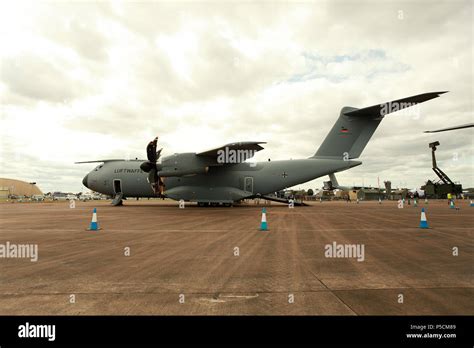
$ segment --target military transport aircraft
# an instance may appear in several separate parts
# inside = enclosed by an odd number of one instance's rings
[[[274,192],[315,179],[322,176],[336,173],[363,164],[353,159],[358,158],[383,118],[386,114],[398,111],[435,98],[446,92],[431,92],[359,109],[352,107],[343,107],[336,122],[315,154],[305,159],[252,162],[248,161],[256,152],[262,150],[264,142],[254,141],[232,143],[203,152],[178,153],[165,157],[159,162],[161,150],[156,151],[158,137],[147,145],[147,160],[133,160],[111,159],[81,162],[76,163],[102,163],[84,177],[83,184],[90,189],[114,197],[112,204],[121,206],[123,198],[140,197],[166,197],[176,200],[196,202],[201,206],[208,205],[215,206],[221,204],[228,206],[244,199],[260,197],[266,198]]]

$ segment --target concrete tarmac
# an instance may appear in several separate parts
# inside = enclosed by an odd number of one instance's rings
[[[431,201],[426,206],[422,201],[417,208],[410,204],[399,210],[395,201],[350,203],[342,202],[316,202],[307,207],[290,208],[276,203],[267,206],[268,232],[259,231],[262,205],[249,204],[230,208],[209,208],[189,205],[179,210],[177,202],[128,200],[123,207],[113,207],[106,201],[78,202],[71,209],[68,202],[44,203],[0,203],[0,244],[38,244],[38,262],[32,262],[27,258],[0,258],[0,315],[309,315],[474,315],[474,208],[466,201],[456,201],[460,210],[450,209],[445,201]],[[325,256],[326,246],[335,243],[364,245],[364,260],[360,261],[353,257],[330,258]],[[97,208],[100,231],[87,231],[93,207]],[[430,229],[418,229],[421,207],[425,207]]]

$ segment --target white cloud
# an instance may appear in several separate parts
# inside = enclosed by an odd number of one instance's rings
[[[446,90],[451,92],[422,105],[420,118],[394,114],[385,118],[361,157],[363,165],[340,174],[339,183],[377,185],[377,177],[416,188],[432,176],[428,142],[440,139],[439,158],[449,175],[466,186],[474,186],[472,171],[473,159],[472,130],[426,135],[423,130],[472,122],[473,71],[472,1],[446,1],[435,2],[359,1],[320,1],[305,3],[233,3],[107,2],[91,3],[2,2],[0,10],[0,50],[1,146],[2,176],[34,180],[45,190],[81,190],[81,178],[88,168],[72,166],[73,161],[109,157],[144,157],[146,143],[158,133],[165,154],[183,151],[198,151],[229,142],[243,140],[267,141],[266,149],[256,155],[260,160],[306,157],[313,155],[345,105],[362,107],[424,92]],[[326,178],[321,178],[302,187],[319,187]]]

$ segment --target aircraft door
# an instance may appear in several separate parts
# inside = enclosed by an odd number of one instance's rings
[[[253,177],[245,177],[244,180],[244,189],[245,191],[253,193]]]
[[[119,194],[117,193],[122,193],[122,189],[121,180],[119,179],[114,179],[113,181],[113,185],[114,193]]]

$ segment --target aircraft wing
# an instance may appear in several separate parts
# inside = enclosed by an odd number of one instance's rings
[[[103,163],[117,161],[127,161],[124,159],[107,159],[103,160],[97,160],[87,161],[73,162],[76,164],[95,163]],[[147,160],[137,160],[135,161],[140,161],[143,162]],[[136,160],[132,160],[134,161]]]
[[[233,152],[235,153],[239,151],[244,152],[242,151],[247,151],[248,156],[245,158],[251,158],[257,152],[264,148],[259,144],[266,144],[266,142],[247,141],[249,142],[240,142],[230,143],[216,148],[201,152],[195,155],[200,156],[212,157],[217,159],[219,155],[224,155],[229,154]]]

